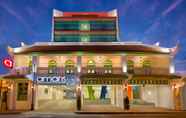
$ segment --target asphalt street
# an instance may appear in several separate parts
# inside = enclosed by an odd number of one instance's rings
[[[68,113],[36,113],[30,112],[32,113],[27,112],[18,114],[0,114],[0,118],[186,118],[186,111],[184,112],[173,112],[151,113],[132,113],[116,114],[84,114]]]

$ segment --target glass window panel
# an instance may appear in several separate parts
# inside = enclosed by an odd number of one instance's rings
[[[28,95],[28,83],[18,83],[17,90],[17,100],[19,101],[23,100],[27,100],[27,95],[28,97],[27,93]]]

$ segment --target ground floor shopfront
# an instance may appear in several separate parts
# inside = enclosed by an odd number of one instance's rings
[[[168,82],[164,81],[149,81],[148,82],[146,78],[140,79],[144,81],[139,81],[135,78],[136,82],[130,79],[126,85],[126,80],[125,76],[112,76],[114,77],[100,76],[95,78],[84,76],[82,76],[80,84],[68,84],[53,82],[55,83],[38,83],[33,85],[33,81],[29,80],[26,78],[14,78],[4,79],[0,80],[1,84],[1,100],[0,98],[1,111],[5,110],[9,111],[24,110],[49,111],[53,112],[57,111],[62,112],[74,112],[78,110],[82,111],[92,109],[99,110],[96,108],[102,108],[106,111],[111,111],[114,109],[120,111],[124,111],[124,98],[128,95],[130,102],[130,108],[133,109],[139,108],[137,109],[147,108],[151,109],[155,108],[174,109],[185,109],[185,99],[184,92],[186,91],[185,86],[175,86]],[[78,109],[78,104],[80,104],[80,109]]]
[[[143,107],[156,108],[154,107],[159,108],[174,109],[173,91],[171,86],[169,85],[129,85],[128,88],[128,94],[130,101],[131,106],[132,108],[136,107],[145,106]]]
[[[82,105],[82,110],[86,109],[87,107],[94,106],[103,106],[103,107],[107,106],[113,108],[122,109],[122,111],[124,107],[123,100],[124,96],[123,92],[123,88],[122,85],[82,85],[81,92],[82,99],[81,97]]]
[[[11,77],[1,79],[0,82],[0,110],[1,112],[12,111],[27,111],[31,110],[32,100],[32,92],[33,86],[32,81],[22,76],[16,76],[18,77],[13,77],[15,79],[11,79],[13,78]]]
[[[183,103],[180,104],[181,99],[183,99],[181,94],[179,94],[183,91],[178,87],[174,87],[171,83],[171,82],[170,78],[162,76],[157,76],[159,77],[153,76],[150,77],[146,76],[136,76],[131,78],[126,81],[126,78],[121,76],[109,76],[111,77],[101,76],[97,77],[91,76],[82,76],[81,81],[81,92],[82,109],[90,108],[88,107],[91,106],[98,106],[103,105],[103,107],[106,105],[111,108],[124,109],[124,99],[127,95],[129,98],[130,103],[130,107],[131,109],[142,108],[147,108],[151,109],[156,108],[161,108],[169,110],[171,109],[175,109]]]
[[[76,91],[74,86],[58,85],[37,85],[36,88],[35,105],[35,110],[42,111],[75,111],[76,109]]]
[[[102,106],[100,105],[106,106],[106,105],[113,108],[114,107],[118,109],[124,109],[124,98],[127,96],[125,95],[129,96],[130,106],[131,109],[140,108],[159,108],[170,109],[174,109],[174,105],[173,94],[171,86],[167,85],[144,85],[146,86],[140,85],[128,85],[127,90],[122,86],[124,85],[82,85],[82,109],[84,109],[88,107],[89,106]],[[106,87],[106,94],[104,97],[103,92],[103,88],[105,88]]]

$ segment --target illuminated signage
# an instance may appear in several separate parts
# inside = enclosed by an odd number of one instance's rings
[[[7,58],[3,59],[3,65],[7,68],[11,68],[9,69],[13,68],[13,61],[11,59]]]
[[[47,76],[37,77],[37,83],[40,84],[52,84],[67,85],[75,85],[76,83],[76,81],[75,76],[71,75],[69,76],[62,76],[64,77],[58,76]]]

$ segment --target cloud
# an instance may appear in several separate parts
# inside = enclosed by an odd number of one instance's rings
[[[152,25],[148,28],[146,29],[148,30],[145,30],[144,34],[147,34],[153,31],[157,28],[158,28],[159,25],[160,27],[160,20],[164,17],[169,13],[171,12],[179,6],[177,5],[179,5],[184,1],[182,0],[177,0],[171,4],[166,10],[164,10],[158,18],[154,20],[154,24],[153,22]]]
[[[136,5],[139,1],[137,0],[126,0],[125,3],[120,3],[119,2],[118,7],[120,11],[120,16],[125,16],[127,12],[127,9],[128,11],[130,7],[131,9],[131,7]]]
[[[184,1],[182,0],[177,0],[171,4],[167,9],[162,12],[162,16],[166,16],[167,14],[171,12],[175,9],[176,9],[178,5],[179,5]]]
[[[160,24],[160,18],[156,18],[158,19],[155,19],[154,23],[144,31],[144,34],[147,34],[153,31],[157,28],[158,28],[158,27]]]
[[[29,32],[34,33],[30,27],[30,26],[25,20],[23,16],[22,18],[22,16],[17,13],[19,12],[17,12],[11,8],[6,4],[1,3],[0,6],[1,7],[5,10],[11,15],[13,16],[21,23],[26,27],[24,28],[27,28]]]
[[[18,14],[18,13],[5,4],[0,4],[1,7],[5,9],[8,13],[15,17],[16,17],[16,19],[23,23],[25,23],[25,20],[19,15]]]

